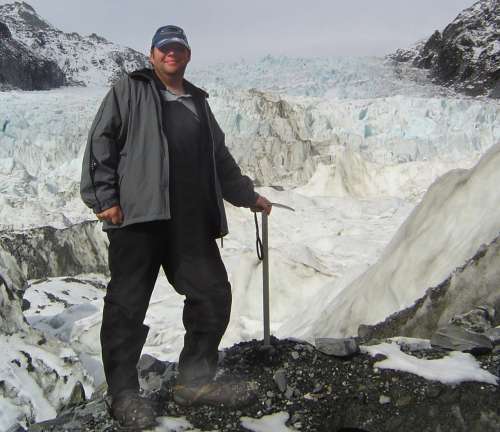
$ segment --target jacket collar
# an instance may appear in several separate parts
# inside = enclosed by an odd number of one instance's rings
[[[139,79],[156,82],[161,88],[163,84],[155,74],[152,69],[148,68],[138,70],[134,71],[129,74],[130,78],[135,79]],[[183,78],[183,83],[185,88],[188,93],[194,96],[200,96],[198,97],[208,98],[209,94],[204,90],[196,86],[190,82]]]

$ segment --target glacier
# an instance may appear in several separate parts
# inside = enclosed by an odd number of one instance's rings
[[[208,90],[215,115],[226,134],[227,144],[245,173],[254,178],[259,192],[274,201],[295,207],[294,214],[274,207],[270,220],[271,330],[276,336],[312,339],[317,336],[356,335],[358,324],[372,324],[413,303],[429,287],[441,281],[476,252],[480,245],[493,239],[499,232],[497,173],[500,140],[499,103],[491,99],[460,96],[426,82],[422,71],[393,67],[380,58],[296,59],[267,57],[256,63],[191,71],[189,78]],[[78,198],[81,162],[88,129],[107,87],[89,87],[30,92],[12,91],[0,93],[0,236],[20,240],[34,234],[24,259],[17,259],[15,247],[0,250],[0,267],[9,267],[9,276],[29,304],[23,314],[35,332],[72,349],[90,380],[81,375],[89,391],[103,382],[98,335],[107,271],[95,274],[97,264],[102,265],[107,239],[93,215]],[[232,319],[221,346],[262,336],[262,269],[255,251],[255,227],[251,212],[227,204],[230,233],[221,250],[233,289]],[[176,361],[182,344],[182,299],[160,274],[146,319],[150,330],[144,351],[164,360]],[[17,418],[28,413],[21,407],[25,396],[9,399],[9,414]],[[33,233],[45,226],[57,227],[58,239]],[[67,266],[68,249],[79,265]],[[40,257],[46,257],[47,266],[39,267]],[[57,400],[43,400],[55,409]],[[36,262],[31,257],[40,252]]]

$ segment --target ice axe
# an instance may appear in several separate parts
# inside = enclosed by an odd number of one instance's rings
[[[264,347],[270,347],[270,323],[269,300],[269,268],[268,225],[268,215],[264,212],[262,212],[262,241],[260,240],[258,222],[256,213],[254,213],[254,217],[256,229],[256,247],[259,260],[263,261],[263,309],[264,331]],[[273,207],[280,208],[292,211],[296,211],[293,208],[279,203],[271,203]]]

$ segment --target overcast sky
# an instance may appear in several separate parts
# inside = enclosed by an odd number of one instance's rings
[[[68,32],[74,31],[86,35],[94,32],[114,42],[129,46],[144,53],[148,51],[154,31],[161,25],[174,24],[184,27],[192,49],[192,66],[204,66],[214,62],[244,59],[251,60],[267,54],[298,56],[373,55],[384,55],[400,47],[407,47],[417,40],[428,37],[435,30],[442,30],[462,10],[472,5],[476,0],[312,0],[254,0],[250,1],[232,0],[141,0],[28,0],[38,13],[59,29]],[[1,4],[9,1],[0,0]]]

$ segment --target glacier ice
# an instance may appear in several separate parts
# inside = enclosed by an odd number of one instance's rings
[[[416,95],[358,99],[329,100],[322,98],[280,95],[253,90],[216,89],[211,100],[214,111],[226,134],[229,147],[244,171],[253,177],[259,185],[278,185],[288,188],[303,186],[312,180],[315,186],[306,187],[303,192],[339,196],[372,197],[389,195],[416,203],[430,183],[450,169],[457,167],[468,168],[490,147],[500,139],[499,106],[496,102],[466,98],[426,98]],[[0,121],[5,127],[0,133],[0,194],[3,204],[0,211],[0,226],[25,227],[48,224],[61,228],[93,217],[78,197],[78,186],[82,155],[89,127],[106,88],[68,88],[46,92],[0,92]]]

